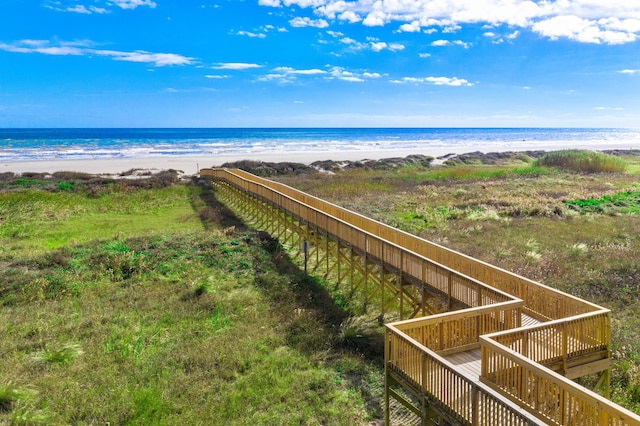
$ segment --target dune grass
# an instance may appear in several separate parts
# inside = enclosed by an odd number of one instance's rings
[[[42,183],[0,192],[0,215],[2,219],[0,266],[0,424],[225,424],[232,425],[277,424],[365,424],[382,416],[379,400],[382,374],[378,365],[340,342],[337,331],[348,314],[324,296],[321,283],[305,277],[272,238],[245,228],[203,188],[189,184],[176,184],[161,188],[149,189],[109,184],[109,188],[92,194],[81,182],[72,189],[44,188]]]
[[[534,162],[534,166],[538,166],[557,167],[566,170],[588,173],[607,173],[624,172],[626,168],[626,162],[621,158],[616,156],[585,150],[561,150],[548,153]]]

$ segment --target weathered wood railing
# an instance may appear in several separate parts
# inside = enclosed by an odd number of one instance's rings
[[[564,373],[567,377],[576,377],[608,368],[610,361],[609,311],[599,306],[401,231],[286,186],[260,178],[239,170],[203,169],[200,175],[236,191],[237,196],[246,196],[294,218],[309,235],[319,233],[336,238],[368,259],[374,259],[387,271],[398,274],[401,289],[405,279],[411,284],[430,288],[451,300],[471,308],[433,316],[387,324],[385,346],[387,377],[394,378],[425,403],[436,400],[449,419],[471,424],[532,425],[541,421],[553,424],[640,425],[640,417],[581,387],[550,369]],[[481,384],[463,374],[445,359],[444,355],[479,347],[482,353]],[[523,313],[546,323],[520,328]],[[539,419],[523,413],[514,403],[525,408]],[[389,394],[399,396],[387,386]]]

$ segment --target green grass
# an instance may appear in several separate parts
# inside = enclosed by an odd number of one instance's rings
[[[556,167],[567,170],[588,173],[605,173],[624,172],[626,168],[626,162],[621,158],[616,156],[584,150],[562,150],[548,153],[534,162],[534,166],[539,166]]]
[[[117,234],[123,237],[141,235],[162,229],[169,233],[203,228],[200,218],[186,199],[195,196],[190,188],[183,186],[175,186],[151,191],[116,192],[106,194],[98,198],[92,198],[81,192],[54,193],[33,189],[12,193],[0,193],[0,214],[3,218],[3,225],[0,229],[0,255],[8,255],[13,252],[26,251],[36,253],[61,247],[71,243],[77,244]],[[144,215],[144,220],[139,219]]]
[[[587,199],[566,201],[564,205],[584,213],[603,213],[615,215],[616,214],[640,214],[640,191],[625,191],[623,192],[603,196],[597,199]]]
[[[83,184],[64,191],[36,187],[0,192],[2,255],[0,259],[0,424],[215,424],[238,425],[269,424],[365,424],[380,417],[381,369],[365,359],[358,350],[342,345],[336,331],[347,314],[336,306],[319,281],[306,278],[277,243],[264,235],[245,229],[200,186],[178,184],[153,190],[115,185],[96,195]]]

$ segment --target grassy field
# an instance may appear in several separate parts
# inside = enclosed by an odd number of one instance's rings
[[[7,179],[0,194],[0,380],[0,424],[202,424],[345,424],[366,424],[380,416],[381,365],[342,345],[337,331],[346,314],[333,304],[317,281],[305,278],[271,237],[242,227],[232,214],[214,200],[208,190],[193,184],[177,183],[143,188],[124,183],[72,181],[68,184]]]
[[[382,355],[378,340],[355,340],[369,323],[319,279],[304,276],[297,261],[269,235],[247,228],[204,187],[192,182],[176,182],[173,175],[166,173],[141,180],[105,180],[74,174],[0,176],[0,424],[224,424],[233,425],[310,424],[352,425],[377,423],[382,417]],[[388,170],[351,170],[338,173],[279,176],[278,180],[397,227],[613,309],[614,366],[611,399],[640,414],[640,290],[640,157],[626,157],[626,171],[587,173],[571,171],[566,163],[555,169],[522,156],[507,163],[426,167],[414,165]]]

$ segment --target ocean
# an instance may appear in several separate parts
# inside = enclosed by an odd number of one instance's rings
[[[242,128],[118,129],[114,128],[86,129],[40,129],[0,129],[0,162],[9,163],[22,161],[88,159],[124,159],[193,156],[258,156],[263,153],[325,153],[345,151],[375,151],[414,150],[422,152],[432,149],[440,151],[449,149],[453,152],[461,153],[481,147],[487,152],[496,151],[513,151],[580,148],[607,149],[640,149],[640,129],[502,128],[254,128]]]

